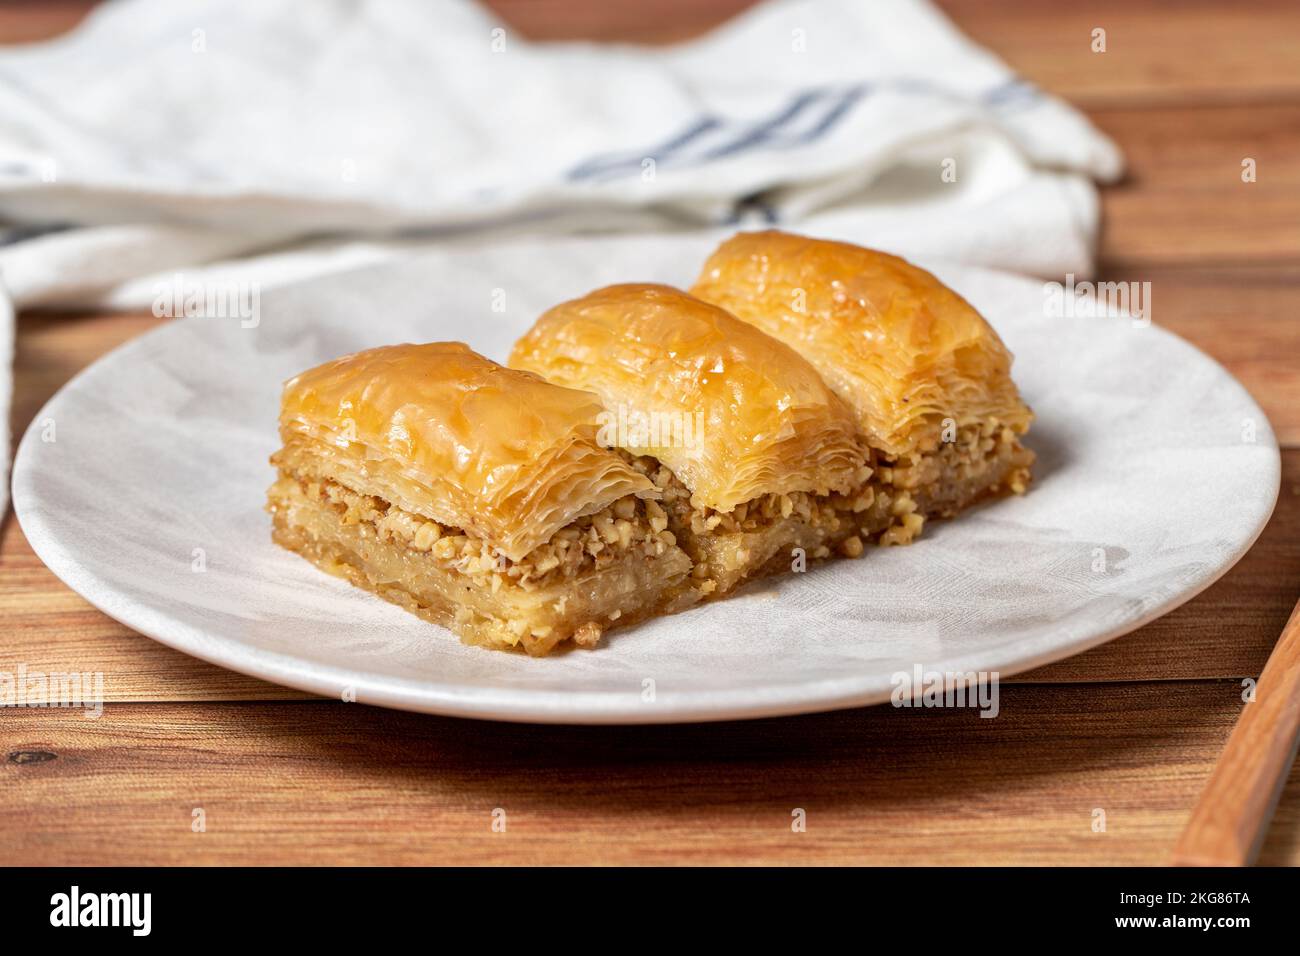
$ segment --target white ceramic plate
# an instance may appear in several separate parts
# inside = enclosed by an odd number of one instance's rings
[[[1039,454],[1035,485],[1026,497],[995,502],[951,522],[934,523],[912,547],[885,549],[764,584],[734,598],[611,635],[600,648],[539,659],[463,646],[453,636],[319,571],[271,543],[262,497],[270,482],[280,382],[300,370],[347,352],[392,342],[461,339],[498,360],[543,308],[609,281],[648,280],[689,283],[710,244],[661,238],[450,252],[298,286],[261,297],[259,326],[245,329],[237,317],[175,320],[110,354],[67,385],[41,412],[21,443],[14,474],[15,508],[34,549],[56,574],[106,614],[167,645],[231,669],[333,697],[350,690],[363,702],[436,713],[526,721],[585,723],[649,723],[793,714],[883,701],[899,671],[998,671],[1003,676],[1068,656],[1132,630],[1195,595],[1227,570],[1250,546],[1271,514],[1279,484],[1279,451],[1266,417],[1242,387],[1214,362],[1171,334],[1121,318],[1050,318],[1041,283],[980,270],[938,266],[936,271],[985,313],[1016,354],[1015,377],[1039,417],[1029,441]]]

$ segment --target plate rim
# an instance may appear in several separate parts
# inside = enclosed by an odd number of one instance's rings
[[[161,338],[184,335],[190,323],[214,321],[196,315],[168,321],[110,350],[69,379],[44,403],[24,431],[14,459],[11,486],[15,516],[35,554],[66,586],[107,616],[158,643],[205,662],[272,683],[335,700],[352,688],[356,702],[433,715],[523,723],[570,725],[641,725],[714,722],[782,717],[870,706],[890,699],[889,689],[862,688],[869,678],[860,675],[782,685],[776,700],[756,688],[659,693],[655,707],[645,707],[634,692],[580,692],[491,687],[476,688],[398,677],[376,681],[341,668],[220,638],[211,652],[206,645],[214,643],[190,625],[129,596],[121,609],[94,593],[103,581],[84,570],[48,525],[35,488],[35,453],[40,424],[66,395],[107,363],[118,362]],[[1281,490],[1281,449],[1271,422],[1250,391],[1217,360],[1171,330],[1153,324],[1147,329],[1174,340],[1239,388],[1270,436],[1272,493],[1254,526],[1225,561],[1201,573],[1192,573],[1163,589],[1163,596],[1140,615],[1086,636],[1076,636],[1028,656],[1014,652],[1029,637],[996,648],[933,661],[934,669],[996,671],[1000,680],[1073,656],[1127,634],[1197,597],[1231,570],[1250,551],[1272,518]],[[947,268],[1030,282],[1031,278],[962,263],[926,260],[926,268]],[[383,270],[385,264],[346,271]],[[281,292],[306,283],[292,283],[273,291]],[[978,653],[978,666],[964,666]]]

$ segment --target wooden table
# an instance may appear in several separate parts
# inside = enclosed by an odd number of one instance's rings
[[[0,863],[1162,863],[1241,709],[1242,678],[1258,675],[1298,593],[1300,562],[1300,6],[1289,0],[1237,4],[941,0],[957,24],[1034,81],[1078,104],[1124,148],[1131,168],[1125,183],[1104,192],[1103,276],[1152,281],[1154,320],[1193,341],[1228,367],[1263,404],[1284,444],[1282,493],[1273,521],[1240,566],[1190,604],[1107,646],[1003,684],[1000,719],[980,720],[974,712],[867,709],[790,719],[664,728],[557,728],[442,719],[319,700],[203,664],[139,636],[92,609],[42,566],[9,514],[0,545],[0,667],[104,672],[108,704],[98,721],[74,711],[0,711]],[[494,0],[503,18],[527,36],[665,42],[698,33],[746,5],[745,0],[671,0],[627,6],[592,0]],[[14,431],[19,435],[43,402],[80,367],[157,323],[149,315],[27,315],[19,323]],[[22,3],[0,12],[0,43],[33,40],[67,29],[85,12],[82,2]],[[1300,863],[1300,775],[1293,773],[1263,851],[1263,863]],[[1090,52],[1092,28],[1107,29],[1107,53]],[[1258,182],[1241,182],[1244,157],[1258,160]],[[791,831],[794,809],[807,811],[807,832]],[[192,832],[195,808],[205,811],[206,832]],[[491,829],[497,808],[506,811],[506,833]],[[1096,808],[1106,811],[1106,832],[1093,832]]]

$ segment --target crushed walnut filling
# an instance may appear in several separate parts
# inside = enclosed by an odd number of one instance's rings
[[[984,475],[991,463],[1018,453],[1018,439],[1015,430],[993,418],[984,422],[962,426],[957,432],[953,441],[941,443],[933,453],[911,456],[903,456],[896,460],[882,462],[880,477],[883,482],[910,492],[940,489],[944,486],[969,482]],[[1030,479],[1030,468],[1023,467],[1010,470],[1000,484],[1015,494],[1024,494]],[[938,513],[950,516],[956,509],[940,508]]]
[[[883,544],[902,543],[919,533],[923,520],[911,495],[905,490],[883,488],[881,482],[873,481],[873,468],[863,467],[858,476],[855,490],[847,494],[818,495],[806,492],[770,493],[741,504],[728,513],[692,506],[690,492],[669,469],[653,457],[637,456],[622,452],[626,460],[653,482],[662,494],[660,505],[670,513],[678,527],[689,528],[693,534],[757,532],[793,515],[810,528],[827,530],[831,535],[849,531],[857,532],[838,544],[839,553],[847,557],[859,557],[863,551],[863,537],[873,538],[869,526],[891,525],[876,539]],[[821,545],[810,556],[816,559],[830,557],[831,547]],[[742,550],[728,555],[742,564],[748,558]],[[697,565],[695,577],[704,577],[710,572],[707,566]],[[897,520],[881,520],[881,515],[888,515]]]
[[[755,532],[793,515],[812,528],[826,530],[832,537],[847,531],[854,532],[835,546],[844,557],[859,557],[870,540],[882,546],[907,544],[920,534],[927,519],[917,500],[922,492],[978,478],[992,460],[1011,453],[1017,439],[1013,428],[992,419],[958,428],[953,441],[942,443],[933,453],[874,460],[875,468],[864,467],[851,494],[816,495],[806,492],[763,495],[726,513],[690,505],[691,493],[669,469],[653,457],[620,452],[637,470],[651,479],[662,494],[661,506],[672,515],[674,527],[689,528],[693,534]],[[1030,476],[1027,468],[1011,471],[1004,484],[1015,494],[1023,493]],[[810,555],[817,560],[829,557],[832,548],[822,545]],[[697,564],[695,577],[706,577],[710,569]],[[728,556],[742,564],[747,556],[741,550]]]
[[[1016,441],[1016,434],[1010,426],[1003,425],[993,418],[981,423],[965,425],[957,430],[954,440],[942,442],[934,452],[915,456],[903,456],[896,460],[882,462],[880,480],[897,487],[913,490],[942,481],[965,481],[977,476],[989,460],[1011,450]]]
[[[676,542],[663,511],[652,502],[625,496],[601,511],[579,519],[557,532],[550,540],[518,560],[509,559],[481,540],[453,527],[405,511],[378,497],[359,494],[336,482],[288,476],[308,499],[325,504],[339,514],[342,524],[365,524],[383,541],[403,545],[411,551],[429,555],[440,568],[465,574],[494,592],[506,585],[532,590],[588,572],[600,570],[624,559],[630,552],[650,557],[660,556]]]

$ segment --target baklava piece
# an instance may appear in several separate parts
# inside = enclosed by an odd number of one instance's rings
[[[688,577],[693,564],[664,529],[656,485],[621,456],[595,442],[600,406],[593,395],[548,383],[537,376],[499,366],[457,342],[378,348],[339,359],[292,378],[284,387],[280,425],[283,448],[271,458],[280,475],[268,493],[275,541],[332,573],[457,633],[468,643],[546,654],[564,640],[592,646],[604,630],[683,608],[699,598]]]
[[[557,384],[593,391],[605,405],[600,443],[619,448],[662,494],[646,506],[654,526],[666,528],[696,564],[691,574],[702,595],[717,598],[750,577],[791,569],[835,553],[858,556],[866,536],[878,534],[898,520],[890,505],[875,494],[870,461],[865,457],[850,410],[794,350],[723,311],[679,290],[659,285],[616,285],[547,311],[514,347],[509,364],[541,374]]]
[[[789,345],[807,359],[853,411],[862,438],[876,453],[877,479],[903,507],[916,509],[901,525],[883,531],[880,543],[900,543],[919,531],[926,516],[950,516],[986,497],[1025,491],[1035,456],[1020,443],[1033,418],[1010,376],[1012,357],[994,330],[970,304],[927,272],[897,257],[848,244],[769,231],[736,235],[713,252],[692,292]]]

